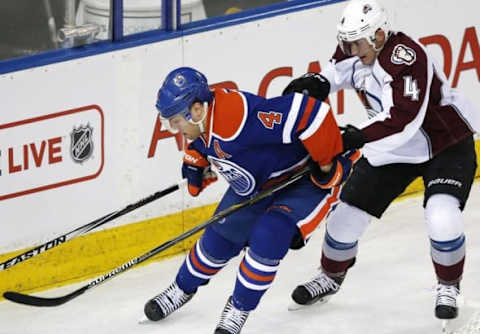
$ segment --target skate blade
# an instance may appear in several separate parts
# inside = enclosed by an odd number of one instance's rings
[[[480,333],[480,304],[473,302],[464,302],[459,308],[459,314],[457,318],[451,319],[442,320],[442,334],[453,334]]]
[[[150,320],[144,315],[138,320],[138,324],[142,325],[146,325],[154,323],[154,322]]]
[[[319,306],[324,304],[329,300],[331,296],[327,296],[319,300],[312,304],[304,304],[306,305],[299,304],[292,300],[290,304],[288,306],[288,311],[296,311],[301,310],[306,308],[310,308],[315,306]]]
[[[441,333],[444,334],[453,334],[453,332],[449,325],[450,321],[448,320],[442,320],[442,329]]]

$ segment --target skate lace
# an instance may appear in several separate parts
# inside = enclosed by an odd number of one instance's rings
[[[322,272],[317,276],[310,281],[304,284],[304,286],[311,295],[311,296],[315,297],[330,291],[337,291],[341,286],[331,278]]]
[[[437,289],[436,287],[437,292],[436,305],[444,305],[449,306],[456,307],[456,299],[459,294],[459,291],[456,286],[452,285],[448,285],[438,284]]]
[[[235,308],[230,299],[222,313],[218,327],[224,329],[228,330],[232,334],[236,334],[240,332],[249,314],[249,311],[242,311]]]
[[[184,304],[190,299],[192,295],[188,295],[181,290],[176,283],[174,283],[170,286],[163,292],[154,298],[153,299],[161,308],[165,315],[165,316],[171,313],[176,310]]]

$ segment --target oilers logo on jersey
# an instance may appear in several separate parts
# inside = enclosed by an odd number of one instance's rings
[[[227,181],[233,190],[240,196],[246,196],[252,193],[255,187],[256,183],[255,179],[251,173],[231,161],[220,159],[210,156],[209,157],[210,162],[216,167],[218,171]]]

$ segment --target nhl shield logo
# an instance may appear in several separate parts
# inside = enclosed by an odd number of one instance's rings
[[[71,143],[70,152],[73,160],[78,163],[81,163],[87,159],[92,155],[93,149],[93,143],[92,136],[93,128],[88,124],[85,126],[81,126],[78,128],[74,128],[71,134]]]

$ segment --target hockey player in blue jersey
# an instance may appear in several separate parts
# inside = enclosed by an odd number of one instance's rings
[[[321,101],[298,93],[267,99],[245,92],[222,89],[210,90],[204,75],[192,68],[182,67],[171,72],[166,78],[158,93],[156,105],[163,123],[171,132],[180,132],[191,142],[185,152],[181,175],[188,180],[188,190],[192,196],[197,196],[207,185],[216,180],[215,174],[210,170],[211,165],[228,181],[229,186],[216,211],[227,208],[288,177],[308,163],[311,165],[311,174],[253,205],[228,216],[222,221],[206,229],[204,234],[193,246],[179,270],[173,283],[164,291],[147,302],[144,309],[146,317],[154,321],[161,320],[182,306],[192,298],[200,286],[205,284],[234,257],[246,248],[237,276],[233,295],[229,297],[214,333],[236,334],[240,332],[250,312],[256,308],[262,296],[271,285],[282,260],[293,243],[302,244],[306,241],[337,201],[340,186],[349,175],[353,162],[360,157],[357,150],[349,154],[337,155],[344,150],[341,135],[329,106]]]

